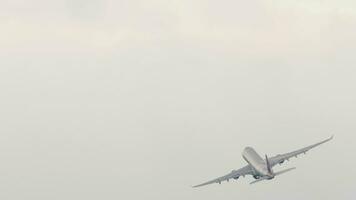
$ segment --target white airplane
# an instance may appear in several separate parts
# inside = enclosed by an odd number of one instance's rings
[[[333,137],[332,135],[331,137],[318,143],[314,144],[298,150],[291,152],[283,154],[279,154],[275,156],[270,158],[266,154],[265,160],[260,156],[257,153],[252,147],[246,147],[242,153],[242,156],[248,165],[237,170],[234,170],[230,173],[226,175],[204,183],[192,187],[198,187],[203,186],[214,183],[219,183],[220,185],[222,181],[228,181],[231,179],[237,180],[240,176],[251,175],[256,179],[249,184],[253,184],[265,180],[270,180],[279,175],[287,172],[291,170],[295,169],[295,167],[286,169],[275,173],[272,169],[276,164],[281,164],[285,161],[293,157],[297,157],[300,154],[305,153],[311,149],[322,144],[331,140]]]

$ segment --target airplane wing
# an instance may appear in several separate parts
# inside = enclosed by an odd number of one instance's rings
[[[198,187],[203,186],[214,183],[219,183],[219,184],[223,181],[229,181],[229,179],[236,179],[240,177],[238,176],[244,176],[249,174],[253,174],[253,169],[249,166],[251,165],[248,165],[244,167],[237,170],[234,170],[228,174],[212,180],[198,185],[192,187]]]
[[[318,143],[314,144],[298,150],[284,154],[280,154],[273,157],[269,158],[269,160],[271,164],[271,166],[273,166],[279,163],[281,164],[282,163],[286,160],[288,160],[293,157],[297,157],[300,154],[304,153],[304,154],[311,149],[324,143],[330,141],[333,137],[332,135],[331,137]]]

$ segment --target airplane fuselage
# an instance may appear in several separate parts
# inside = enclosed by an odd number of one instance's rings
[[[251,147],[247,147],[243,150],[242,155],[242,156],[247,163],[252,167],[255,173],[254,177],[256,178],[261,177],[268,177],[268,179],[270,179],[274,178],[273,174],[268,171],[267,164],[265,160]]]

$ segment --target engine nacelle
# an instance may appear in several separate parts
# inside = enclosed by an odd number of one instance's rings
[[[256,179],[259,179],[261,177],[257,175],[252,176]]]

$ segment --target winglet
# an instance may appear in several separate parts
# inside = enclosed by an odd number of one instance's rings
[[[334,135],[330,135],[332,136],[327,139],[323,141],[325,142],[329,141],[333,139]]]

